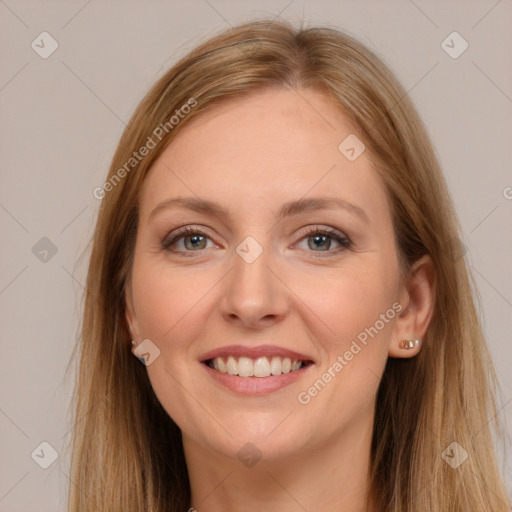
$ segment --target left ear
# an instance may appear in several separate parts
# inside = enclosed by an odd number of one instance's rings
[[[392,335],[390,340],[389,357],[405,358],[417,355],[421,349],[423,340],[426,334],[432,318],[435,306],[436,278],[432,260],[429,255],[425,255],[418,260],[413,265],[401,286],[398,300],[403,308],[395,322]],[[401,343],[405,340],[419,340],[419,344],[406,349]]]

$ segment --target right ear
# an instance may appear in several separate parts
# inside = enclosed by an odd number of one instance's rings
[[[125,285],[125,316],[129,332],[132,340],[139,341],[140,339],[138,330],[137,319],[134,307],[133,300],[133,296],[132,291],[131,284],[128,279]]]

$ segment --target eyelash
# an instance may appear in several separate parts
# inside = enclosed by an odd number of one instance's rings
[[[324,235],[333,239],[340,244],[343,248],[333,251],[310,251],[314,253],[320,253],[313,256],[321,258],[329,257],[352,247],[352,242],[346,235],[342,235],[332,228],[319,228],[315,227],[308,230],[301,239],[301,241],[315,234]],[[165,237],[161,244],[161,248],[165,251],[176,254],[180,254],[189,257],[195,257],[194,253],[202,250],[194,251],[170,250],[170,247],[177,242],[188,235],[200,235],[210,239],[209,234],[200,229],[189,226],[187,226]],[[326,255],[321,254],[322,252],[326,252]]]

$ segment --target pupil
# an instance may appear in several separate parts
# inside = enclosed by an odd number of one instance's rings
[[[203,238],[203,236],[201,235],[194,235],[189,237],[191,242],[192,247],[198,247],[195,242],[201,242],[201,240],[199,240]]]
[[[325,235],[317,235],[313,236],[313,238],[315,241],[315,246],[318,247],[316,248],[321,247],[321,239],[324,239],[324,243],[326,238],[329,238]],[[320,241],[320,245],[317,245],[316,242],[317,242]]]

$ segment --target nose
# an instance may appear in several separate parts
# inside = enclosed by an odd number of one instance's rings
[[[220,303],[221,312],[226,321],[238,324],[239,327],[246,327],[254,329],[266,327],[283,319],[288,308],[287,288],[278,274],[273,268],[270,250],[265,249],[254,261],[248,262],[235,251],[233,258],[233,268],[226,277]]]

